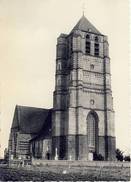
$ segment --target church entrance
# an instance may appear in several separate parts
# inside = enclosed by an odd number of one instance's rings
[[[96,113],[94,112],[90,112],[87,117],[87,137],[88,151],[89,151],[88,154],[88,160],[93,160],[93,154],[98,152],[98,117]]]
[[[46,154],[46,159],[49,160],[50,160],[50,153],[48,151]]]

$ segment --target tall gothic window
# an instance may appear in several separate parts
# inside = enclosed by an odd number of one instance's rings
[[[57,63],[57,70],[61,70],[61,63],[59,63],[61,62]]]
[[[87,33],[86,37],[86,41],[85,50],[86,54],[90,54],[90,37]]]
[[[61,82],[60,78],[58,76],[57,78],[57,86],[60,86]]]
[[[93,113],[89,113],[89,115],[87,117],[87,129],[88,143],[89,149],[95,150],[94,151],[95,153],[96,149],[97,141],[96,142],[98,135],[98,122],[96,118]]]
[[[95,120],[92,114],[91,113],[88,117],[88,124],[87,122],[88,127],[87,131],[88,135],[88,145],[91,147],[95,147]]]
[[[99,46],[98,37],[96,35],[95,39],[94,50],[94,54],[95,56],[99,56]]]

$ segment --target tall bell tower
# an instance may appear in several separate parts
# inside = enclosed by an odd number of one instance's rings
[[[109,45],[108,43],[107,36],[103,35],[88,21],[84,15],[82,17],[73,29],[68,35],[62,34],[58,37],[57,42],[56,65],[55,85],[54,98],[53,114],[52,129],[52,154],[54,159],[55,153],[57,147],[58,155],[58,159],[86,160],[90,160],[91,156],[101,154],[105,160],[115,160],[115,145],[114,122],[114,118],[113,101],[111,87],[110,61],[108,49]]]

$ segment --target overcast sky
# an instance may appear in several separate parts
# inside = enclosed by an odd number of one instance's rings
[[[1,148],[0,155],[2,155],[5,147],[7,147],[10,129],[13,117],[14,109],[16,104],[37,107],[51,108],[53,104],[53,94],[55,78],[55,66],[56,44],[56,40],[60,33],[66,33],[68,34],[82,16],[82,8],[83,0],[0,0],[0,95],[1,99],[0,108],[1,113],[0,118],[0,125],[1,129],[0,138]],[[128,42],[129,38],[128,25],[128,0],[85,0],[85,15],[100,32],[108,36],[111,62],[112,86],[114,101],[116,136],[117,147],[124,151],[129,151],[129,105],[128,101],[129,97],[128,88],[128,79],[129,49]]]

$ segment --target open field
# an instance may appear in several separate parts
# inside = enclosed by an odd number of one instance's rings
[[[33,166],[26,168],[10,168],[2,166],[0,168],[0,181],[43,181],[47,180],[56,181],[60,180],[65,181],[88,181],[86,180],[95,181],[130,181],[130,170],[128,166],[122,166],[124,165],[118,166],[109,166],[103,167],[96,165],[98,166],[77,166],[63,165],[57,166],[53,165],[47,165],[45,166]]]

